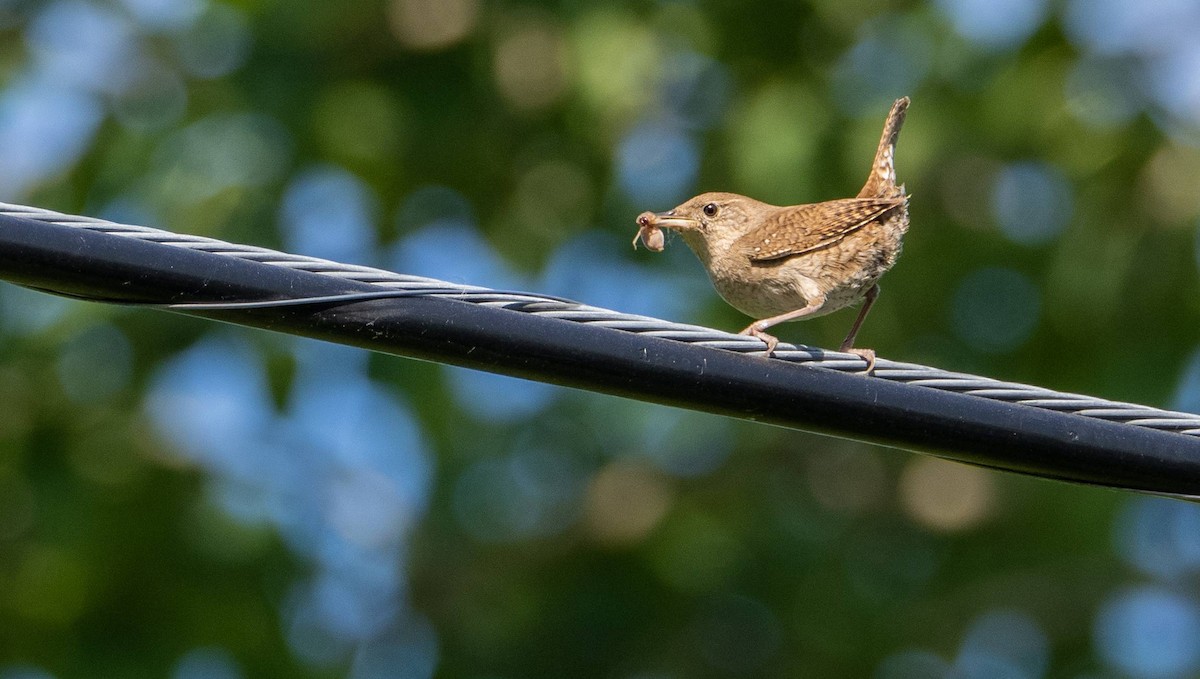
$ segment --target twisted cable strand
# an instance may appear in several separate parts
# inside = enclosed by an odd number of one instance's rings
[[[625,331],[743,353],[762,352],[765,347],[759,339],[699,326],[671,322],[651,317],[625,313],[544,295],[496,290],[287,253],[254,246],[233,244],[215,239],[61,213],[34,207],[0,203],[0,213],[62,226],[79,228],[226,256],[404,291],[409,294],[442,297]],[[1200,415],[1163,410],[1142,405],[1111,401],[1090,396],[1058,392],[1049,389],[878,358],[873,378],[952,392],[1193,436],[1200,436]],[[865,364],[857,355],[780,342],[774,359],[848,372],[860,372]]]

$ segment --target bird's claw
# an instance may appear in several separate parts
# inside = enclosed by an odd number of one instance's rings
[[[874,373],[876,359],[876,354],[873,349],[853,348],[846,347],[841,349],[842,351],[856,355],[863,359],[866,362],[867,366],[863,374],[870,376]]]
[[[772,357],[778,343],[777,338],[757,328],[757,321],[738,333],[741,335],[746,335],[754,337],[765,343],[766,345],[765,357]]]

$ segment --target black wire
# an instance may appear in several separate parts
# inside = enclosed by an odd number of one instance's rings
[[[328,295],[299,297],[270,300],[211,302],[180,302],[166,303],[141,300],[131,300],[65,292],[27,285],[28,289],[84,301],[153,308],[196,311],[215,310],[244,310],[347,303],[379,299],[436,296],[442,297],[473,294],[458,288],[425,288],[418,290],[400,290],[396,289],[367,292],[350,292]],[[576,301],[560,297],[539,294],[535,300],[513,302],[512,304],[523,306],[545,301],[576,305],[582,304]],[[509,295],[529,297],[529,293],[491,289],[479,293],[490,295]]]
[[[151,306],[169,309],[184,309],[193,311],[218,310],[257,309],[346,303],[378,299],[413,297],[433,294],[458,293],[463,291],[452,289],[427,289],[419,291],[403,290],[385,290],[377,292],[351,292],[329,295],[254,301],[210,302],[182,302],[166,304],[152,304]]]
[[[848,374],[534,314],[511,313],[511,305],[470,304],[455,298],[476,296],[458,288],[441,295],[425,291],[380,289],[377,285],[137,239],[0,214],[0,279],[72,297],[170,309],[179,312],[315,305],[308,314],[231,312],[222,320],[431,361],[436,361],[779,425],[930,452],[951,459],[1050,478],[1174,495],[1200,494],[1200,438],[935,389]],[[405,304],[351,305],[348,301],[407,297]],[[208,302],[195,299],[201,295],[242,301]],[[618,419],[611,427],[629,426]],[[164,303],[145,300],[184,300]]]

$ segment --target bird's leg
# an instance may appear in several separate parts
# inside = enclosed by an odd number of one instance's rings
[[[839,351],[843,352],[852,353],[861,357],[867,362],[866,374],[870,374],[874,368],[876,357],[874,350],[870,349],[852,348],[858,332],[868,313],[880,292],[878,284],[871,287],[865,295],[863,305],[847,336],[839,347]]]
[[[763,331],[776,324],[799,319],[817,312],[824,306],[826,300],[823,296],[817,299],[809,301],[805,307],[765,319],[759,320],[754,322],[740,332],[739,334],[753,336],[764,342],[767,346],[765,354],[768,357],[772,356],[779,339]]]

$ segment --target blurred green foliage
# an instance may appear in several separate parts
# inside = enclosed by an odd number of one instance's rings
[[[409,200],[422,186],[448,186],[470,206],[473,228],[514,278],[536,288],[556,255],[572,244],[663,284],[640,292],[678,320],[736,329],[746,321],[707,291],[699,266],[677,241],[660,258],[627,249],[637,211],[665,209],[699,190],[729,190],[784,204],[851,196],[862,183],[888,102],[905,93],[914,98],[896,164],[913,197],[909,240],[859,341],[886,357],[1164,407],[1197,407],[1200,387],[1196,225],[1200,216],[1198,122],[1118,76],[1138,65],[1138,53],[1096,56],[1067,23],[1074,10],[1030,3],[1042,17],[1016,36],[964,36],[960,4],[872,0],[555,2],[240,0],[224,5],[196,2],[96,3],[126,26],[149,61],[122,62],[103,77],[174,74],[147,87],[79,85],[100,115],[61,169],[24,184],[6,178],[7,200],[284,249],[298,242],[279,207],[304,171],[332,166],[360,181],[370,234],[356,255],[378,263],[429,222]],[[882,448],[555,389],[517,415],[483,416],[464,393],[504,402],[510,388],[429,365],[374,355],[368,375],[414,414],[433,470],[429,493],[402,536],[400,612],[430,626],[435,652],[368,662],[353,643],[326,656],[307,654],[295,632],[296,588],[321,561],[282,538],[270,522],[240,520],[219,498],[219,472],[184,454],[143,407],[164,366],[207,335],[232,336],[261,360],[274,407],[287,413],[302,369],[287,339],[154,313],[55,300],[5,286],[0,310],[0,675],[160,677],[225,676],[378,676],[511,677],[943,676],[958,657],[974,621],[991,611],[1017,611],[1039,629],[1050,654],[1024,676],[1101,676],[1114,662],[1095,647],[1095,613],[1115,591],[1145,578],[1114,546],[1113,517],[1130,506],[1122,494],[972,469]],[[0,2],[0,84],[15,92],[58,42],[36,38],[51,5]],[[834,346],[852,319],[846,312],[781,329],[784,340]],[[629,139],[648,120],[651,132],[681,142],[679,162],[662,164]],[[942,657],[947,666],[927,674],[887,669],[887,658],[917,647]],[[160,5],[184,17],[156,25],[144,13]],[[540,513],[511,508],[523,492]],[[90,2],[55,2],[68,16]]]

